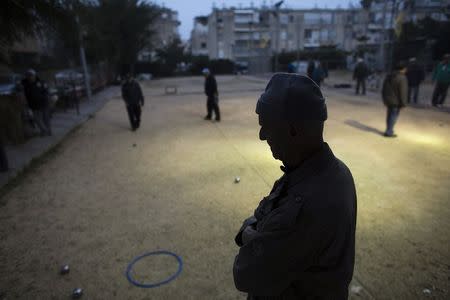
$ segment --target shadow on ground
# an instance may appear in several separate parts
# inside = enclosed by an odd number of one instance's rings
[[[359,122],[360,121],[352,120],[346,120],[344,123],[352,127],[363,131],[370,132],[375,134],[382,135],[384,134],[384,132],[379,130],[379,129],[372,127],[369,126]]]

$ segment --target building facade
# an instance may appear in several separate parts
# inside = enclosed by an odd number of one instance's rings
[[[194,25],[191,33],[190,42],[189,40],[190,45],[191,53],[196,56],[201,55],[208,56],[209,52],[208,51],[208,16],[199,16],[194,18]]]
[[[275,53],[286,52],[316,48],[324,46],[335,46],[339,49],[350,51],[359,43],[357,37],[366,33],[367,12],[357,9],[319,9],[299,10],[283,9],[277,10],[266,7],[256,8],[238,9],[234,8],[214,9],[208,18],[208,37],[207,46],[210,59],[229,59],[241,64],[249,66],[253,65],[252,69],[256,72],[267,69],[270,63],[270,57]]]

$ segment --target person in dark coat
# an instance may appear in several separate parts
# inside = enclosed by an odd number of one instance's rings
[[[41,136],[49,136],[52,134],[51,125],[51,111],[48,92],[48,87],[46,83],[39,78],[34,70],[31,69],[26,72],[26,78],[22,80],[22,84],[27,102],[29,107],[33,113],[33,118],[40,130]]]
[[[436,107],[441,107],[445,101],[447,94],[448,89],[450,85],[450,54],[445,54],[443,59],[436,67],[433,72],[432,80],[435,82],[435,85],[432,97],[432,105]]]
[[[207,120],[211,120],[212,116],[212,112],[214,111],[216,122],[220,122],[221,118],[220,111],[218,103],[218,94],[217,83],[215,78],[208,68],[201,70],[205,78],[204,90],[207,97],[207,114],[204,119]]]
[[[416,105],[418,102],[419,86],[424,79],[425,77],[425,73],[423,67],[419,66],[416,61],[416,58],[411,58],[409,62],[409,64],[407,68],[406,75],[408,82],[408,103],[414,102]]]
[[[382,92],[383,102],[387,108],[386,129],[384,136],[387,137],[394,137],[398,136],[394,133],[394,127],[399,115],[401,109],[406,106],[407,98],[407,79],[405,75],[406,73],[406,66],[404,63],[400,63],[395,67],[394,71],[387,75],[383,83]]]
[[[366,80],[369,75],[369,69],[367,65],[362,58],[358,58],[357,63],[354,70],[353,76],[353,80],[357,80],[355,94],[359,94],[360,87],[362,87],[362,95],[366,95]]]
[[[141,87],[137,81],[133,78],[131,74],[127,74],[125,77],[125,81],[122,85],[122,97],[125,101],[128,114],[132,130],[134,131],[140,127],[141,115],[141,107],[144,106],[144,98]]]
[[[349,285],[353,274],[355,254],[356,194],[354,182],[350,171],[345,164],[335,157],[328,144],[323,141],[324,122],[327,118],[327,110],[324,98],[318,86],[308,77],[296,74],[277,73],[272,78],[257,103],[256,112],[259,117],[260,130],[259,138],[268,142],[274,158],[282,161],[284,175],[276,181],[269,195],[263,198],[251,217],[245,220],[234,241],[240,248],[233,265],[234,282],[237,289],[248,294],[248,299],[347,299]]]
[[[320,87],[322,83],[326,76],[325,70],[322,65],[322,63],[318,62],[316,67],[314,69],[311,79]]]

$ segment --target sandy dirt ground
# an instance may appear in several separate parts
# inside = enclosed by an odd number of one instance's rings
[[[143,84],[147,101],[144,108],[142,126],[138,132],[130,132],[124,105],[118,94],[99,112],[21,178],[15,186],[4,191],[0,201],[0,299],[69,299],[73,288],[84,288],[83,299],[245,299],[245,295],[235,290],[232,275],[232,263],[237,250],[233,239],[244,218],[250,215],[281,173],[266,144],[258,140],[259,128],[254,110],[256,100],[265,85],[264,81],[254,78],[225,76],[218,78],[223,122],[219,123],[204,121],[205,98],[202,94],[202,77],[151,81]],[[449,299],[450,265],[450,114],[429,109],[408,108],[401,112],[397,129],[398,139],[386,139],[379,134],[384,130],[385,110],[379,100],[358,98],[332,89],[325,89],[329,111],[325,135],[335,154],[349,166],[354,175],[358,194],[358,214],[356,263],[351,299]],[[169,250],[181,255],[185,267],[179,277],[165,286],[152,289],[143,289],[131,285],[124,275],[128,262],[142,253],[163,249]],[[165,278],[177,270],[176,260],[169,257],[146,258],[137,264],[133,274],[139,281],[154,282]],[[171,85],[178,86],[178,95],[164,95],[164,88]],[[66,276],[59,276],[59,266],[68,263],[72,271]],[[242,178],[239,184],[234,183],[235,176]]]

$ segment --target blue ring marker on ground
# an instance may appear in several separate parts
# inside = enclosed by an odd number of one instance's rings
[[[182,271],[183,267],[183,263],[181,257],[174,253],[164,250],[160,250],[162,251],[157,251],[146,253],[142,255],[135,258],[128,266],[126,272],[126,276],[129,282],[136,286],[143,288],[154,288],[168,283],[176,278]],[[162,255],[171,256],[175,258],[178,262],[178,269],[176,273],[172,275],[168,278],[162,281],[155,283],[150,283],[146,284],[144,283],[140,283],[134,280],[130,274],[133,268],[134,264],[140,260],[145,257],[151,256],[155,256],[158,255]]]

